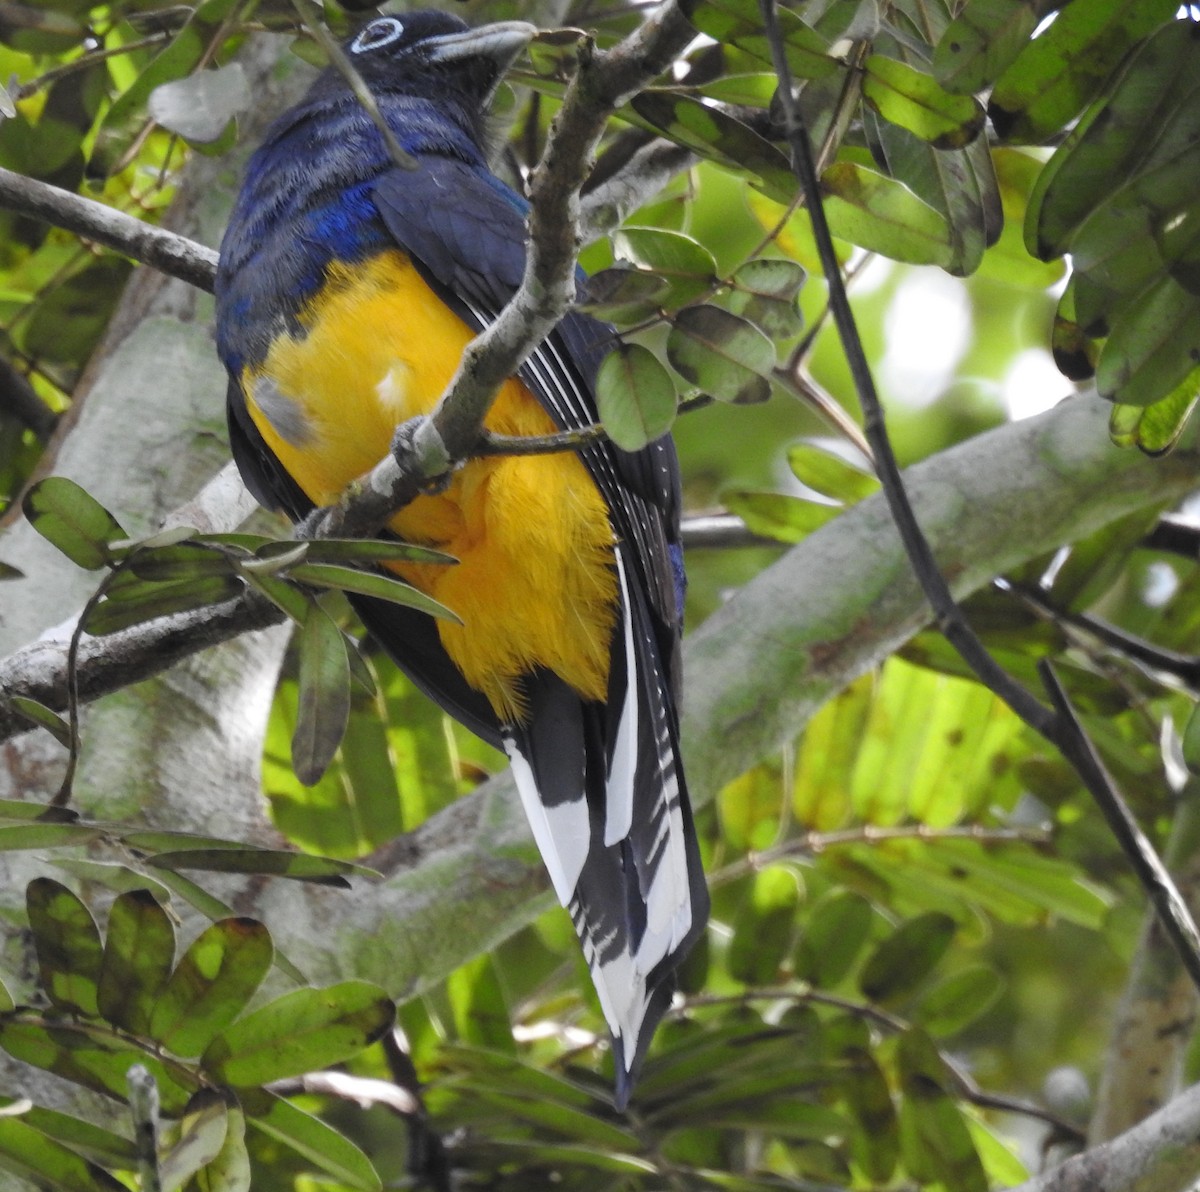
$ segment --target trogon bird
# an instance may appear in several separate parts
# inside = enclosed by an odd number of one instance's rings
[[[674,446],[666,437],[630,454],[603,440],[577,452],[472,459],[456,469],[445,490],[420,496],[390,520],[388,531],[403,540],[436,546],[459,559],[456,565],[392,564],[400,576],[457,612],[461,625],[371,598],[350,597],[366,627],[411,679],[451,715],[509,756],[523,805],[558,897],[571,913],[614,1044],[617,1103],[625,1105],[655,1027],[671,1001],[678,966],[706,926],[708,899],[682,770],[677,710],[683,577],[679,532],[679,475]],[[494,319],[521,283],[525,261],[525,201],[489,171],[485,149],[489,103],[502,74],[537,31],[521,21],[471,28],[446,13],[418,12],[374,19],[345,44],[347,53],[415,169],[395,165],[380,133],[339,72],[325,70],[299,104],[275,121],[250,161],[220,252],[216,291],[218,350],[229,374],[228,420],[234,458],[255,498],[299,521],[387,455],[397,425],[433,410],[471,338]],[[485,425],[505,435],[538,435],[594,424],[596,369],[613,333],[605,324],[572,311],[501,389]]]

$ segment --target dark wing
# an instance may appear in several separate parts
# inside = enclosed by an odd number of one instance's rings
[[[551,673],[531,674],[525,683],[531,714],[527,724],[501,727],[527,815],[560,899],[571,911],[615,1045],[618,1101],[624,1104],[655,1026],[670,1002],[674,971],[705,926],[708,898],[682,775],[676,709],[682,592],[679,546],[679,480],[673,444],[664,439],[634,454],[600,442],[580,454],[606,502],[616,538],[621,614],[612,645],[608,698],[604,705],[588,704]],[[373,200],[394,240],[407,251],[431,288],[470,325],[479,330],[493,321],[521,283],[525,260],[525,216],[520,200],[493,177],[460,161],[426,157],[413,171],[392,170],[374,186]],[[518,374],[561,429],[579,428],[597,421],[593,392],[598,364],[612,337],[607,325],[572,312],[525,362]]]

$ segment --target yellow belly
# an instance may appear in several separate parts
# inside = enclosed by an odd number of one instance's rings
[[[485,694],[502,721],[520,719],[524,710],[515,684],[519,675],[539,665],[554,671],[586,699],[604,699],[617,598],[612,532],[602,497],[580,460],[572,453],[539,456],[492,458],[465,463],[443,494],[419,498],[393,518],[389,527],[404,540],[439,546],[460,559],[458,566],[404,565],[395,568],[405,579],[446,604],[462,618],[463,626],[438,623],[443,645],[470,684]],[[429,289],[404,254],[393,250],[353,268],[331,265],[325,286],[303,311],[304,339],[281,333],[261,366],[247,370],[242,380],[250,413],[270,449],[316,505],[332,504],[349,482],[367,471],[387,454],[396,425],[433,409],[473,333]],[[554,424],[525,386],[514,378],[503,386],[486,422],[497,434],[524,435],[551,433]]]

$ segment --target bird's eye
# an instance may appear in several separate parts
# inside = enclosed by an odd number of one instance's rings
[[[396,41],[404,33],[404,25],[400,20],[389,17],[375,20],[362,29],[350,45],[351,52],[356,54],[379,49]]]

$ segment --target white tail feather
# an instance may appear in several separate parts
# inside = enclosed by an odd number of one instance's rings
[[[590,825],[586,800],[581,789],[576,798],[549,806],[543,802],[530,764],[520,752],[514,740],[506,736],[504,743],[528,822],[560,903],[565,907],[573,896],[590,847]]]

